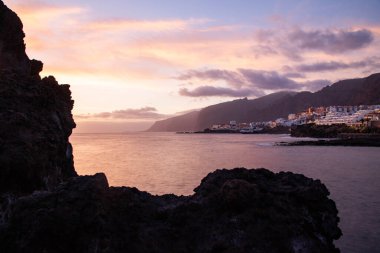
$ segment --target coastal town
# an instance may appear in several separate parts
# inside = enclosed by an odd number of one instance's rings
[[[343,124],[355,128],[369,127],[372,128],[380,128],[380,105],[362,105],[358,106],[340,106],[316,107],[311,107],[302,112],[289,114],[287,118],[280,118],[270,121],[242,123],[232,120],[228,123],[214,124],[204,131],[206,132],[225,133],[259,133],[269,129],[275,129],[277,128],[288,129],[294,126],[298,126],[307,124],[324,125],[336,125]]]

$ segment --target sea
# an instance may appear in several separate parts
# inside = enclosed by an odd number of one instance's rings
[[[275,146],[276,142],[285,142],[304,139],[293,138],[288,135],[197,134],[155,133],[146,132],[110,134],[73,134],[70,139],[74,149],[75,167],[79,175],[90,175],[100,172],[106,173],[110,186],[121,186],[136,187],[140,190],[159,195],[171,193],[179,195],[193,195],[193,190],[208,173],[224,168],[230,169],[238,167],[255,168],[265,168],[275,172],[286,171],[301,173],[308,177],[319,179],[326,185],[330,192],[330,196],[336,203],[341,221],[339,225],[343,232],[343,236],[336,243],[343,253],[371,253],[380,252],[380,148],[374,147],[332,147],[310,146]]]

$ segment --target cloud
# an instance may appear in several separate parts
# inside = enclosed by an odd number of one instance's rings
[[[207,45],[214,44],[214,48],[227,48],[230,42],[211,42],[214,38],[209,34],[224,34],[232,28],[213,26],[213,20],[202,18],[196,18],[180,19],[176,18],[160,19],[135,19],[127,17],[119,18],[97,18],[95,12],[88,7],[84,7],[77,3],[65,4],[51,3],[47,1],[35,1],[9,0],[9,6],[16,11],[23,21],[26,38],[27,51],[31,58],[36,58],[45,62],[45,68],[43,74],[54,74],[74,75],[95,74],[119,79],[136,80],[168,77],[168,72],[181,65],[204,61],[201,56],[205,55]],[[215,46],[218,43],[222,45]]]
[[[354,61],[346,63],[345,62],[331,61],[320,62],[309,64],[303,64],[297,65],[293,67],[286,66],[284,69],[297,71],[300,72],[316,72],[331,71],[335,71],[345,69],[350,69],[365,68],[367,67],[372,69],[379,68],[380,68],[380,62],[379,57],[374,57],[359,61]]]
[[[295,72],[288,72],[284,74],[285,77],[290,78],[305,78],[306,76],[304,74]]]
[[[314,80],[302,82],[298,82],[291,79],[290,76],[297,78],[303,78],[303,74],[291,73],[281,74],[275,71],[268,71],[248,69],[239,69],[235,71],[214,69],[205,71],[195,70],[191,70],[186,73],[179,76],[178,79],[185,80],[190,80],[194,78],[202,80],[215,81],[224,80],[232,88],[207,85],[209,86],[200,86],[191,90],[187,88],[181,88],[178,93],[183,96],[196,97],[210,97],[214,96],[225,97],[241,97],[256,96],[254,97],[265,95],[264,90],[278,91],[283,90],[303,90],[316,91],[323,87],[331,84],[331,82],[327,80]],[[232,80],[238,80],[237,84],[230,81]]]
[[[380,30],[376,27],[358,24],[355,28],[339,29],[289,28],[279,17],[272,29],[258,30],[258,24],[230,23],[226,20],[210,20],[203,17],[199,19],[181,18],[175,15],[171,18],[140,19],[132,16],[116,17],[111,13],[99,13],[90,5],[72,1],[65,3],[57,1],[15,0],[6,0],[7,4],[19,14],[25,26],[27,50],[30,57],[45,61],[44,75],[53,74],[66,82],[71,83],[73,88],[83,85],[94,85],[88,81],[90,77],[96,79],[96,85],[109,87],[110,92],[118,93],[125,88],[136,87],[142,88],[141,96],[152,97],[166,92],[172,96],[175,82],[170,78],[177,73],[184,73],[176,79],[191,80],[194,86],[184,86],[180,92],[181,96],[258,96],[271,91],[312,89],[322,86],[323,82],[307,83],[299,78],[305,78],[304,73],[310,74],[310,79],[318,79],[317,71],[298,71],[292,62],[288,70],[282,69],[283,63],[291,60],[304,60],[303,65],[307,67],[332,68],[332,66],[312,66],[313,62],[320,63],[328,62],[349,64],[378,54]],[[93,115],[96,119],[119,120],[140,119],[129,111],[138,109],[129,109],[111,112],[115,105],[111,100],[108,107],[101,110],[106,112]],[[357,75],[356,67],[341,72],[346,66],[340,65],[337,71],[328,75],[328,79],[350,78]],[[98,108],[97,100],[77,99],[77,106],[82,113],[85,108]],[[149,111],[153,114],[144,117],[160,118],[158,111]],[[132,97],[135,102],[136,93],[128,92],[125,97]],[[88,121],[92,115],[78,115]],[[158,98],[155,103],[169,103]],[[78,88],[78,92],[87,93]],[[221,99],[209,99],[214,102]],[[357,54],[350,54],[354,49]],[[191,107],[198,107],[192,103]]]
[[[75,115],[75,118],[80,119],[104,119],[125,120],[132,120],[130,121],[137,120],[145,121],[148,120],[154,120],[166,118],[170,115],[167,115],[158,113],[156,108],[152,107],[142,107],[144,108],[136,109],[131,109],[117,110],[110,112],[104,112],[91,114],[79,115]]]
[[[73,129],[73,133],[119,133],[132,132],[146,130],[155,122],[148,121],[136,122],[120,121],[122,122],[108,121],[76,121],[77,125],[75,129]]]
[[[329,29],[322,31],[320,30],[306,31],[299,29],[290,33],[288,37],[291,43],[295,43],[297,48],[302,49],[319,50],[331,54],[338,54],[346,52],[363,48],[369,45],[374,39],[374,37],[371,31],[364,29],[359,30],[355,31],[344,30],[342,29],[334,31]]]
[[[102,20],[90,22],[84,25],[83,29],[93,30],[96,31],[103,30],[121,32],[124,30],[128,31],[151,32],[157,32],[175,30],[183,30],[189,25],[190,21],[180,20],[147,20],[125,19],[111,19],[107,20]]]
[[[76,14],[83,13],[86,9],[76,6],[69,6],[50,3],[45,1],[35,0],[30,0],[26,1],[22,0],[10,0],[6,2],[12,9],[16,9],[18,13],[22,13],[23,16],[31,17],[35,17],[39,16],[41,18],[51,17],[52,18],[57,18],[57,15]],[[24,22],[24,17],[23,20]]]
[[[240,88],[240,87],[257,88],[270,90],[285,89],[294,89],[299,88],[299,84],[286,76],[282,75],[275,71],[269,71],[246,69],[239,69],[235,71],[215,69],[209,70],[191,70],[177,77],[180,80],[184,80],[199,79],[203,81],[218,81],[222,80],[226,82],[230,86]],[[209,87],[208,85],[203,87]]]
[[[270,90],[285,89],[296,89],[300,88],[300,84],[293,80],[283,75],[282,75],[275,71],[266,71],[246,69],[239,69],[239,71],[250,84],[258,88],[266,89]]]
[[[191,90],[191,91],[186,88],[183,88],[179,90],[179,94],[183,96],[196,97],[210,97],[214,96],[223,97],[245,97],[252,96],[252,95],[256,96],[261,93],[260,92],[256,90],[252,89],[234,89],[222,87],[206,86],[201,86]]]
[[[256,31],[254,38],[257,44],[253,47],[256,57],[281,54],[292,60],[298,61],[304,59],[304,54],[308,52],[322,52],[329,55],[341,54],[365,48],[373,42],[375,37],[373,32],[367,29],[328,29],[320,30],[316,29],[312,30],[307,30],[299,28],[293,28],[295,29],[261,30]]]
[[[178,80],[188,80],[196,78],[196,79],[212,81],[217,80],[223,80],[227,82],[230,86],[240,87],[245,84],[246,81],[242,75],[236,72],[232,71],[215,69],[210,69],[212,70],[203,70],[205,71],[197,70],[191,70],[177,77]]]
[[[45,69],[43,74],[69,75],[73,76],[84,75],[98,75],[114,79],[122,79],[127,83],[144,80],[148,82],[158,79],[162,80],[172,76],[174,72],[201,67],[211,66],[216,69],[233,69],[237,67],[246,68],[272,69],[281,68],[281,61],[286,57],[299,60],[304,57],[303,52],[322,48],[314,46],[310,49],[311,42],[305,38],[310,37],[312,41],[328,41],[328,45],[333,44],[332,41],[345,42],[345,48],[352,44],[365,46],[365,37],[368,42],[373,36],[371,31],[360,28],[341,30],[326,30],[288,29],[258,30],[254,26],[224,23],[206,18],[193,18],[141,19],[128,17],[116,18],[111,16],[100,18],[96,17],[97,13],[88,5],[83,5],[76,3],[59,4],[53,1],[38,1],[9,0],[10,5],[20,16],[25,23],[26,43],[30,57],[40,59],[45,62]],[[218,76],[230,86],[237,88],[243,87],[242,80],[229,73],[209,73],[203,73],[215,80],[214,76]],[[264,58],[253,60],[255,56]],[[227,75],[229,79],[222,75]],[[253,31],[256,35],[252,36]]]

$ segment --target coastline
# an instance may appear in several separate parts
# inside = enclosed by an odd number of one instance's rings
[[[210,129],[208,128],[203,130],[197,131],[180,131],[175,133],[180,134],[249,134],[247,135],[254,134],[290,134],[290,128],[286,127],[276,127],[274,128],[265,128],[261,130],[245,131],[243,132],[239,129],[236,130],[232,129],[216,129],[218,130]]]
[[[380,138],[378,134],[373,135],[369,134],[342,134],[335,138],[320,139],[312,140],[307,140],[288,142],[278,142],[274,144],[277,146],[345,146],[368,147],[380,147]]]
[[[289,142],[283,141],[279,142],[275,142],[274,146],[342,146],[365,147],[380,147],[380,137],[376,134],[355,134],[343,133],[334,138],[326,138],[322,139],[310,136],[306,136],[314,140],[297,140]],[[240,134],[257,135],[268,134],[272,135],[287,134],[282,132],[276,133],[258,132],[248,133],[242,133],[234,131],[198,131],[190,132],[183,131],[185,132],[174,132],[177,134],[213,134],[211,135],[220,134]],[[288,135],[294,138],[303,138],[301,137],[293,137],[295,136]]]

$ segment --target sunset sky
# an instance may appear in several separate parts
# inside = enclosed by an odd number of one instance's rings
[[[192,0],[185,1],[167,0],[156,1],[152,0],[90,0],[4,0],[5,4],[16,12],[23,21],[26,35],[27,52],[29,57],[44,61],[43,76],[54,75],[60,83],[70,83],[75,102],[74,114],[78,127],[77,132],[89,132],[143,130],[157,120],[209,105],[244,97],[252,98],[283,90],[299,91],[304,90],[314,91],[338,80],[356,77],[363,77],[380,70],[380,0],[363,0],[359,1],[337,0],[294,1]]]

